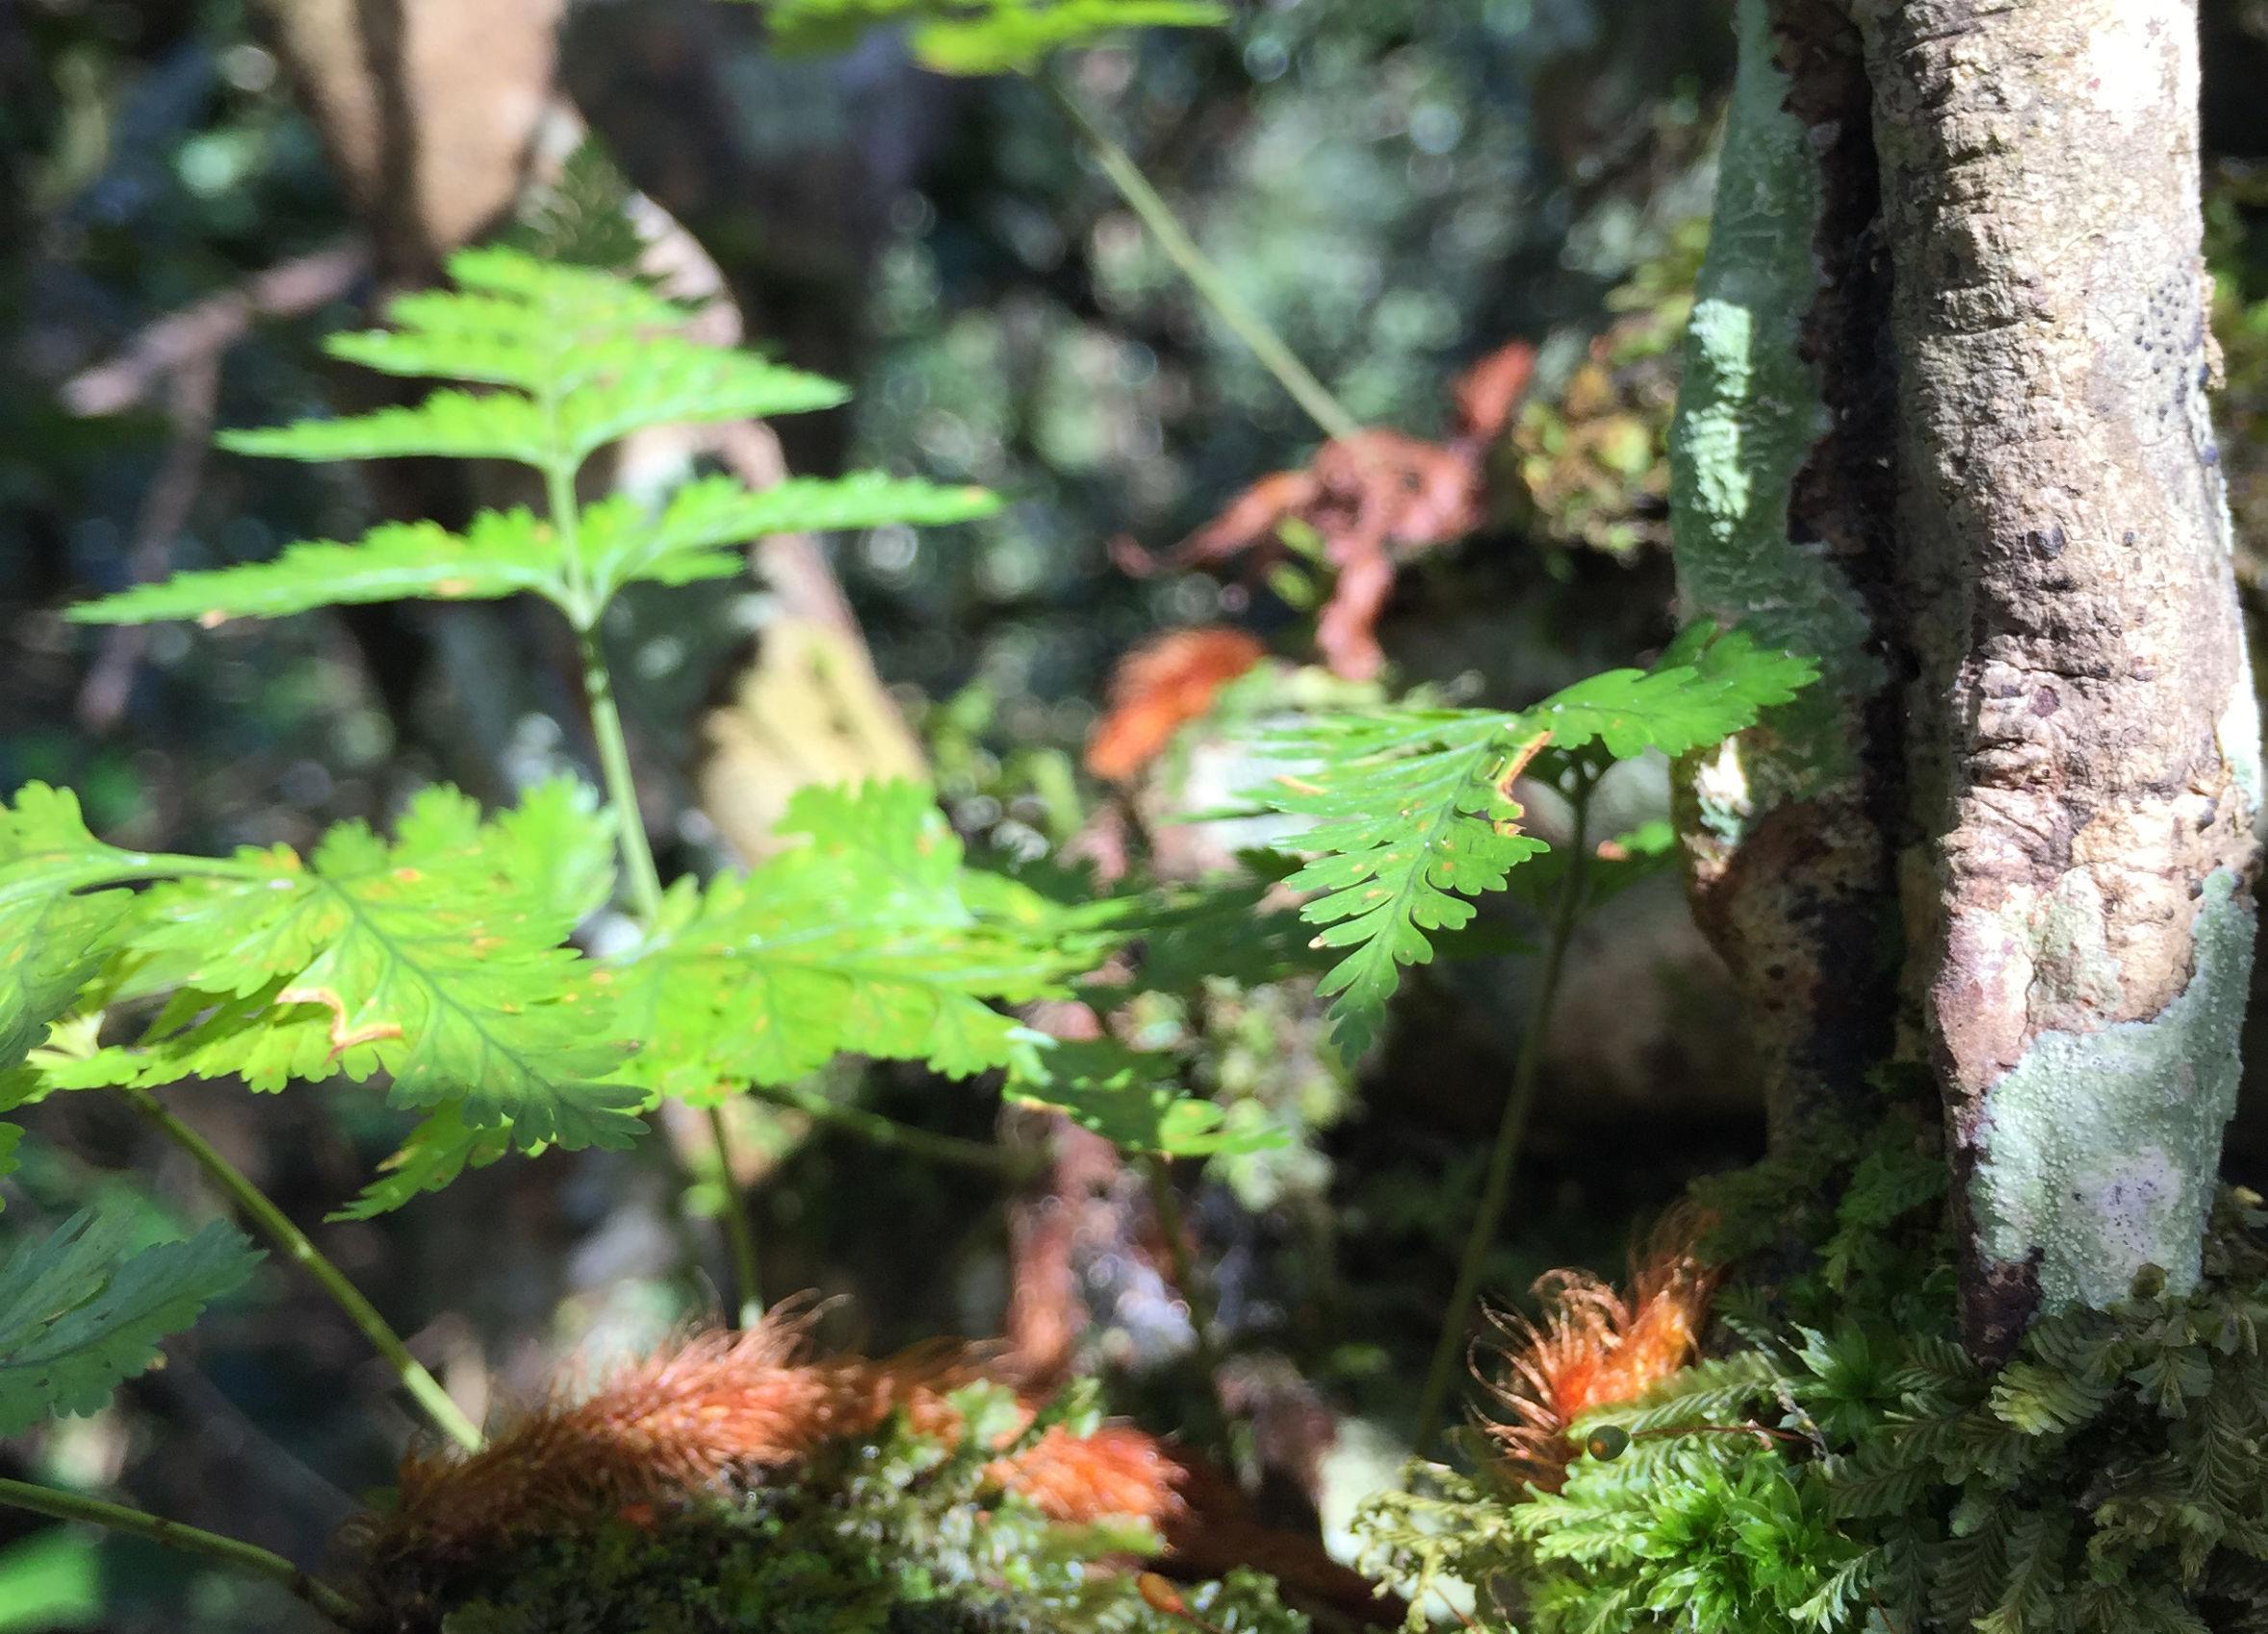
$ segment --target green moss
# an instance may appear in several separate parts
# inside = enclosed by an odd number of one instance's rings
[[[2268,1427],[2268,1251],[2256,1196],[2235,1191],[2219,1199],[2186,1292],[2150,1267],[2105,1310],[2073,1307],[2034,1324],[2012,1363],[1996,1371],[1972,1362],[1957,1343],[1952,1242],[1939,1160],[1926,1125],[1899,1114],[1852,1144],[1716,1190],[1730,1240],[1778,1241],[1792,1224],[1811,1252],[1800,1270],[1731,1286],[1720,1295],[1714,1359],[1681,1372],[1642,1401],[1595,1412],[1573,1428],[1582,1440],[1611,1425],[1631,1438],[1612,1460],[1577,1459],[1560,1494],[1542,1496],[1444,1472],[1373,1508],[1369,1526],[1381,1569],[1499,1585],[1489,1627],[1533,1634],[2117,1634],[2268,1628],[2268,1484],[2260,1479]],[[1843,1180],[1841,1203],[1818,1206],[1818,1179]]]
[[[1158,1539],[1141,1524],[1076,1526],[1052,1522],[1020,1495],[1001,1491],[986,1475],[991,1439],[976,1435],[956,1446],[917,1435],[899,1423],[878,1438],[838,1443],[787,1481],[755,1487],[736,1499],[705,1499],[648,1526],[613,1522],[583,1533],[542,1538],[473,1562],[392,1561],[368,1590],[378,1607],[371,1634],[1190,1634],[1191,1623],[1149,1608],[1123,1562],[1156,1552]],[[1264,1575],[1240,1571],[1220,1582],[1179,1586],[1191,1611],[1225,1634],[1306,1634],[1306,1619],[1283,1608]],[[976,1403],[967,1422],[998,1421]]]

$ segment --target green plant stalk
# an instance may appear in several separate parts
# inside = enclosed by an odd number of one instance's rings
[[[1101,169],[1198,295],[1326,434],[1336,441],[1358,436],[1361,425],[1298,358],[1275,329],[1237,294],[1218,266],[1200,248],[1127,151],[1107,135],[1072,93],[1053,76],[1039,75],[1052,99],[1088,143]]]
[[[614,814],[618,846],[633,907],[642,925],[650,929],[659,917],[663,897],[658,872],[645,827],[600,626],[605,609],[591,598],[580,557],[574,468],[563,458],[554,458],[544,467],[547,507],[560,538],[573,606],[569,615],[577,636],[592,734],[607,797]],[[720,1190],[719,1225],[726,1239],[735,1276],[734,1307],[743,1326],[762,1312],[758,1252],[747,1206],[735,1181],[729,1140],[721,1110],[711,1109],[709,1124]]]
[[[1031,1167],[998,1147],[908,1125],[863,1107],[838,1103],[819,1093],[797,1085],[751,1085],[747,1092],[756,1098],[836,1126],[876,1144],[932,1160],[1012,1180],[1024,1179]]]
[[[1421,1396],[1415,1450],[1424,1457],[1441,1431],[1458,1362],[1467,1354],[1470,1318],[1489,1254],[1500,1230],[1526,1128],[1537,1090],[1550,1020],[1585,893],[1587,853],[1587,806],[1594,783],[1591,775],[1579,767],[1573,794],[1569,863],[1553,907],[1552,922],[1536,987],[1476,1211]]]
[[[266,1234],[287,1259],[305,1270],[353,1321],[439,1429],[468,1451],[477,1451],[485,1444],[482,1434],[352,1283],[272,1201],[196,1132],[171,1114],[147,1091],[131,1087],[122,1092],[142,1115],[178,1147],[188,1154],[236,1205],[242,1214]]]
[[[12,1479],[0,1479],[0,1504],[66,1521],[90,1523],[146,1540],[176,1550],[201,1555],[247,1573],[273,1580],[336,1622],[348,1625],[360,1618],[362,1609],[335,1589],[306,1572],[283,1557],[253,1544],[114,1503]]]
[[[735,1325],[747,1329],[762,1316],[763,1305],[757,1245],[746,1199],[737,1185],[733,1168],[730,1134],[722,1105],[708,1107],[707,1117],[716,1159],[720,1169],[721,1220],[732,1258],[737,1301]]]

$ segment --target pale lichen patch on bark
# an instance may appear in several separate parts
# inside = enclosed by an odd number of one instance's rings
[[[2194,1287],[2223,1130],[2236,1104],[2239,1038],[2247,997],[2255,915],[2226,869],[2208,879],[2195,921],[2195,970],[2179,995],[2151,1018],[2081,1031],[2042,1031],[1994,1087],[1980,1129],[1969,1202],[1981,1249],[1995,1264],[2026,1268],[2042,1312],[2077,1303],[2100,1307],[2123,1297],[2142,1264],[2159,1265],[2177,1294]]]
[[[1865,1079],[1887,1042],[1891,1012],[1883,930],[1894,897],[1873,774],[1898,758],[1881,746],[1892,685],[1859,572],[1881,569],[1878,532],[1890,509],[1849,480],[1853,470],[1878,471],[1883,435],[1874,422],[1870,343],[1880,303],[1865,226],[1874,214],[1873,166],[1863,124],[1840,121],[1835,107],[1866,104],[1855,38],[1816,0],[1741,0],[1737,14],[1740,55],[1705,264],[1688,331],[1677,419],[1670,439],[1672,523],[1683,609],[1819,661],[1821,680],[1752,730],[1681,767],[1680,823],[1697,921],[1730,966],[1745,1003],[1775,1143],[1801,1141],[1819,1117],[1868,1094]],[[1848,39],[1793,46],[1777,32],[1793,11],[1810,29]],[[1784,44],[1812,85],[1800,88],[1778,56]]]
[[[1883,684],[1881,667],[1869,651],[1869,621],[1858,595],[1817,541],[1793,537],[1789,507],[1798,473],[1829,423],[1816,372],[1803,353],[1804,321],[1820,285],[1812,248],[1820,203],[1817,155],[1803,123],[1787,110],[1788,77],[1774,63],[1764,0],[1742,0],[1739,13],[1741,49],[1706,258],[1688,332],[1677,417],[1671,433],[1672,524],[1681,595],[1692,612],[1740,624],[1760,640],[1818,659],[1822,681],[1772,717],[1773,753],[1755,756],[1740,783],[1749,812],[1817,795],[1853,773],[1852,700]],[[1742,813],[1719,807],[1711,826],[1729,842],[1737,842]]]

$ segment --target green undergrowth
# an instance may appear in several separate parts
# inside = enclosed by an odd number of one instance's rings
[[[1927,1123],[1898,1114],[1862,1140],[1749,1171],[1714,1187],[1720,1248],[1742,1269],[1718,1296],[1708,1356],[1636,1402],[1594,1412],[1572,1427],[1578,1455],[1559,1494],[1536,1493],[1500,1477],[1422,1466],[1407,1490],[1377,1502],[1367,1519],[1377,1567],[1430,1586],[1447,1579],[1477,1586],[1482,1626],[1535,1634],[1761,1634],[1811,1629],[1822,1634],[2198,1634],[2268,1630],[2268,1484],[2260,1479],[2268,1417],[2268,1255],[2258,1196],[2231,1188],[2217,1203],[2199,1288],[2177,1298],[2149,1268],[2110,1310],[2069,1309],[2040,1319],[2005,1367],[1979,1365],[1958,1344],[1944,1161]]]
[[[369,1586],[375,1608],[365,1634],[1306,1634],[1307,1619],[1283,1607],[1266,1576],[1239,1569],[1224,1581],[1174,1585],[1185,1612],[1158,1611],[1144,1599],[1135,1574],[1161,1546],[1155,1533],[1140,1521],[1078,1525],[1057,1523],[988,1474],[999,1426],[1015,1410],[1008,1391],[984,1386],[963,1393],[967,1430],[957,1444],[919,1434],[899,1420],[876,1437],[838,1441],[792,1475],[638,1525],[619,1521],[485,1553],[474,1561],[421,1561],[414,1547],[390,1551]]]

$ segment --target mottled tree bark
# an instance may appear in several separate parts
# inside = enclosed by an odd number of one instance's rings
[[[2251,959],[2259,745],[2206,398],[2213,372],[2201,251],[2195,0],[1743,0],[1743,68],[1681,405],[1680,576],[1694,606],[1823,657],[1819,692],[1696,771],[1688,823],[1699,911],[1728,926],[1737,969],[1764,954],[1800,973],[1765,1010],[1767,1055],[1790,1105],[1850,1076],[1803,1042],[1838,1032],[1861,1054],[1880,1050],[1900,1012],[1883,989],[1823,982],[1837,929],[1864,931],[1886,882],[1877,860],[1898,857],[1909,1053],[1926,1055],[1941,1084],[1963,1242],[1962,1315],[1973,1350],[2001,1356],[2040,1310],[2118,1299],[2146,1263],[2191,1284],[2236,1078],[2236,1037]]]
[[[2234,1106],[2237,1034],[2251,955],[2259,747],[2206,395],[2214,371],[2202,267],[2195,0],[2033,0],[2020,4],[1860,3],[1894,281],[1890,331],[1899,367],[1898,515],[1920,669],[1912,691],[1914,800],[1933,847],[1920,921],[1928,1033],[1941,1081],[1965,1225],[1964,1310],[1972,1345],[2004,1350],[2038,1308],[2117,1299],[2145,1262],[2192,1284],[2224,1127]]]

